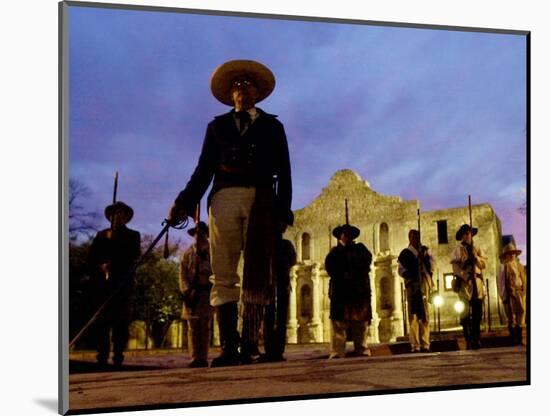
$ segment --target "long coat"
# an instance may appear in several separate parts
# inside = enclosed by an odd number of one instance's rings
[[[338,321],[365,321],[370,322],[372,318],[371,299],[371,291],[369,273],[372,260],[372,255],[363,243],[352,243],[346,246],[339,244],[330,251],[325,260],[325,267],[330,277],[329,297],[331,301],[330,308],[330,319]]]
[[[139,258],[141,252],[140,241],[140,233],[124,226],[114,232],[107,228],[98,232],[92,242],[88,256],[88,264],[93,287],[93,293],[90,300],[94,305],[98,306],[113,293],[118,292],[103,314],[100,326],[108,321],[127,322],[130,318],[133,297],[135,289],[134,275],[131,274],[135,263]],[[101,267],[102,263],[108,265],[108,274],[104,273]]]
[[[237,129],[234,118],[234,110],[216,117],[208,124],[198,164],[185,188],[176,199],[176,204],[183,206],[189,216],[193,215],[196,206],[213,180],[212,188],[208,197],[208,202],[216,192],[223,188],[238,186],[273,187],[273,177],[277,175],[277,197],[275,203],[275,215],[286,220],[290,226],[292,188],[290,163],[286,135],[282,123],[277,120],[277,116],[256,108],[259,115],[242,136]]]
[[[425,256],[422,260],[422,274],[420,271],[420,266],[417,252],[411,247],[402,250],[398,258],[400,275],[404,278],[405,284],[409,315],[417,315],[417,317],[425,322],[429,321],[429,309],[428,307],[430,291],[433,286],[432,277],[432,265],[429,256]]]
[[[176,200],[176,205],[183,207],[189,216],[193,215],[196,206],[212,181],[212,188],[208,197],[208,207],[213,195],[221,189],[235,187],[256,187],[256,193],[249,219],[244,257],[243,286],[243,302],[266,305],[270,302],[273,290],[273,257],[275,249],[275,225],[280,219],[290,225],[292,221],[291,200],[292,195],[291,174],[287,140],[283,125],[276,117],[257,108],[258,116],[242,136],[237,129],[234,117],[234,110],[216,117],[208,125],[198,164],[184,190],[180,192]],[[277,178],[275,185],[273,177]]]
[[[88,255],[88,263],[92,279],[98,289],[104,292],[111,292],[119,288],[118,286],[124,284],[127,289],[132,288],[134,283],[133,277],[130,273],[141,252],[140,241],[140,233],[124,226],[117,230],[106,229],[99,231],[93,240]],[[101,264],[108,264],[109,271],[107,276],[101,269]]]

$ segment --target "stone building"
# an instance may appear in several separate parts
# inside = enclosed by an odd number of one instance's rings
[[[395,341],[397,337],[405,334],[407,330],[404,315],[403,279],[397,274],[397,257],[402,249],[408,246],[408,230],[418,227],[417,209],[421,208],[418,200],[403,201],[400,196],[388,196],[377,193],[357,174],[349,169],[336,172],[319,196],[305,208],[295,211],[295,225],[288,229],[284,236],[295,244],[299,262],[291,271],[291,293],[288,329],[288,343],[320,342],[330,342],[330,330],[328,287],[329,279],[324,267],[324,260],[331,247],[338,243],[331,233],[334,227],[345,222],[344,200],[348,199],[350,223],[360,228],[361,233],[357,240],[365,244],[373,254],[373,262],[370,275],[372,292],[373,322],[369,329],[369,341],[374,342]],[[436,267],[433,278],[444,301],[438,311],[432,306],[431,326],[439,319],[441,329],[458,326],[458,315],[454,308],[458,298],[450,287],[452,268],[449,261],[450,255],[456,244],[455,234],[460,225],[469,222],[469,210],[467,205],[463,207],[421,212],[422,243],[428,246],[436,261]],[[474,204],[472,208],[473,226],[480,229],[474,243],[481,247],[489,261],[483,277],[488,281],[489,297],[486,301],[484,323],[496,325],[503,311],[497,300],[496,280],[499,264],[499,254],[502,246],[501,223],[491,206],[487,204]]]

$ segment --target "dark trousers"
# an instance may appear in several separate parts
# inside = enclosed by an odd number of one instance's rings
[[[460,322],[463,328],[465,340],[466,340],[468,347],[473,346],[479,346],[480,336],[480,328],[482,317],[483,301],[480,299],[471,299],[466,307]]]
[[[273,357],[281,357],[283,356],[286,344],[286,335],[289,301],[289,291],[285,287],[284,289],[278,288],[276,300],[274,303],[267,306],[264,321],[264,346],[266,355]]]
[[[101,317],[97,321],[95,333],[98,354],[96,359],[100,363],[106,363],[109,357],[111,344],[110,333],[111,333],[113,348],[113,362],[120,364],[124,358],[123,352],[126,349],[129,337],[129,329],[131,310],[131,305],[130,300],[126,297],[116,297],[106,309]]]

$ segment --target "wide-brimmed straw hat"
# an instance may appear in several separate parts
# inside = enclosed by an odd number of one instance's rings
[[[473,232],[472,233],[472,236],[475,236],[479,230],[476,228],[469,227],[471,226],[467,224],[463,224],[459,229],[456,234],[456,240],[458,241],[462,240],[463,234],[469,231]]]
[[[236,78],[244,76],[249,78],[253,81],[258,93],[258,97],[256,102],[260,102],[271,94],[275,86],[275,78],[271,70],[261,63],[251,60],[231,60],[221,65],[215,69],[211,76],[210,85],[214,97],[224,104],[231,106],[234,105],[231,92],[233,82]]]
[[[195,236],[197,232],[198,228],[199,229],[204,232],[208,235],[209,233],[209,228],[207,224],[205,222],[199,221],[199,223],[194,227],[188,230],[187,233],[191,236]]]
[[[106,207],[104,213],[106,218],[110,221],[112,221],[112,218],[115,213],[121,211],[123,214],[123,219],[124,223],[128,223],[133,217],[134,213],[133,209],[122,201],[118,201]]]
[[[344,224],[344,225],[337,226],[337,227],[333,229],[332,234],[335,238],[340,239],[342,232],[347,231],[348,231],[352,240],[357,238],[360,234],[360,230],[356,227],[348,224]]]
[[[522,253],[522,251],[516,248],[516,246],[511,242],[504,247],[500,256],[501,259],[505,257],[506,254],[509,254],[518,255]]]

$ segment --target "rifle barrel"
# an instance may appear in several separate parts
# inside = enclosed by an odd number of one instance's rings
[[[117,203],[116,202],[117,197],[118,179],[118,171],[116,171],[115,174],[114,181],[113,198],[113,204]]]

